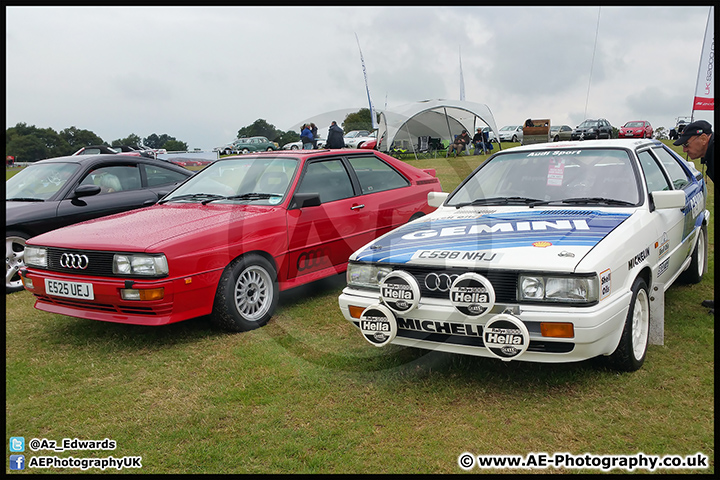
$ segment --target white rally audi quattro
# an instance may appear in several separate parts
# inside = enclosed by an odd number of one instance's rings
[[[662,343],[665,290],[676,281],[699,283],[707,267],[707,226],[710,214],[706,207],[706,186],[701,173],[659,141],[626,139],[542,144],[513,148],[497,153],[480,166],[451,193],[430,193],[429,203],[440,208],[430,214],[387,233],[354,253],[349,260],[346,285],[338,301],[344,317],[356,325],[366,340],[377,346],[394,344],[455,353],[536,362],[573,362],[603,356],[614,369],[633,372],[643,364],[649,343]]]

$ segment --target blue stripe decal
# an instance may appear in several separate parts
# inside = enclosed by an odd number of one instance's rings
[[[611,213],[592,211],[583,211],[576,214],[542,211],[540,212],[515,212],[498,214],[482,215],[475,218],[443,218],[427,222],[419,222],[400,227],[383,238],[372,243],[371,247],[358,252],[357,259],[361,261],[395,263],[407,263],[418,250],[440,249],[455,251],[488,251],[531,246],[534,241],[549,241],[555,246],[584,246],[591,247],[595,245],[631,215],[626,213]]]

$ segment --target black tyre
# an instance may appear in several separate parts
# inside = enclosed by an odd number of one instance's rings
[[[15,231],[6,231],[6,294],[20,291],[24,289],[21,278],[18,271],[24,266],[24,256],[25,244],[29,236],[23,233]]]
[[[687,284],[695,284],[700,283],[704,274],[707,269],[707,253],[708,249],[707,240],[707,226],[703,225],[700,230],[696,245],[691,257],[691,261],[687,269],[682,273],[678,279],[680,283]]]
[[[233,261],[225,270],[218,285],[211,319],[213,323],[223,329],[236,332],[252,330],[264,326],[272,316],[277,305],[279,293],[276,271],[271,263],[265,258],[256,254],[248,254]]]
[[[628,372],[638,370],[644,362],[646,356],[649,339],[650,311],[650,303],[647,284],[642,278],[637,278],[633,284],[631,301],[620,341],[615,351],[607,358],[609,366],[617,370]]]

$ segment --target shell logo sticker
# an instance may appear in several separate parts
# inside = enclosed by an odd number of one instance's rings
[[[552,243],[547,241],[537,241],[532,244],[532,246],[537,247],[543,248],[547,247],[552,246]]]
[[[450,303],[461,313],[469,317],[479,317],[489,312],[495,304],[495,292],[490,282],[484,277],[476,273],[469,272],[461,275],[454,280],[449,291]]]
[[[359,318],[360,328],[363,336],[368,342],[377,347],[382,347],[388,344],[394,339],[397,334],[397,322],[392,312],[386,307],[382,305],[371,305],[364,310]]]
[[[401,314],[406,313],[417,307],[420,297],[420,288],[417,282],[413,276],[407,272],[401,271],[393,271],[381,280],[380,286],[380,290],[382,302],[386,305],[393,311]]]
[[[507,314],[501,314],[495,316],[487,322],[483,329],[483,341],[487,349],[495,356],[504,361],[509,361],[524,353],[527,349],[530,341],[529,332],[522,321],[515,317]]]

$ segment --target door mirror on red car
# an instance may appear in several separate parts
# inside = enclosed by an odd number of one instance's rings
[[[317,206],[321,205],[320,197],[318,193],[299,193],[294,196],[292,201],[290,205],[290,209],[294,209],[308,207]]]

